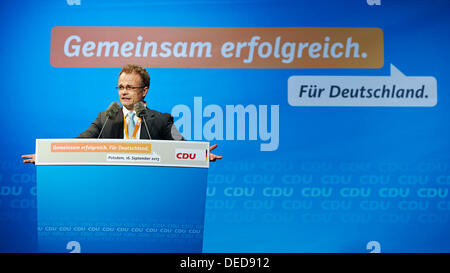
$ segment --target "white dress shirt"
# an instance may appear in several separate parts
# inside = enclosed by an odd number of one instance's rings
[[[126,107],[122,107],[123,111],[123,114],[125,118],[126,121],[128,117],[127,116],[129,112],[133,112],[135,113],[135,111],[129,111]],[[141,122],[141,126],[139,126],[136,136],[136,139],[140,139],[140,135],[142,124]],[[137,126],[138,119],[137,115],[135,114],[134,117],[134,121]],[[133,133],[134,132],[128,132],[130,138],[130,140]],[[126,139],[125,128],[124,126],[124,139]]]

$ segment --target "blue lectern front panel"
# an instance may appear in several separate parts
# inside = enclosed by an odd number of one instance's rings
[[[202,252],[207,172],[207,168],[122,166],[37,166],[38,238],[40,252]]]

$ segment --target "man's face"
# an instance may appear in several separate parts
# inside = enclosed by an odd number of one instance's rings
[[[146,95],[148,91],[148,87],[143,87],[142,79],[139,74],[135,73],[128,74],[123,72],[119,77],[119,81],[118,83],[119,89],[118,93],[121,104],[129,110],[132,111],[134,110],[134,104],[138,102],[143,100]],[[143,88],[133,88],[135,87],[141,87]]]

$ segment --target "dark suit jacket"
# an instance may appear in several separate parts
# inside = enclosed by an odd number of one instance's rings
[[[185,140],[173,124],[173,117],[169,114],[147,109],[144,116],[146,123],[142,122],[140,133],[140,139],[178,140]],[[116,116],[115,118],[108,120],[101,134],[100,138],[124,139],[123,114],[122,109]],[[101,130],[106,120],[106,112],[100,112],[97,118],[86,131],[82,132],[77,138],[98,138]],[[145,126],[147,127],[151,137],[149,137]]]

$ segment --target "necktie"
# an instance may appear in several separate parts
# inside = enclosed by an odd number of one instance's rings
[[[135,129],[135,124],[134,119],[135,113],[133,112],[129,112],[128,115],[127,125],[128,129],[128,134],[130,139],[134,138],[132,136]]]

